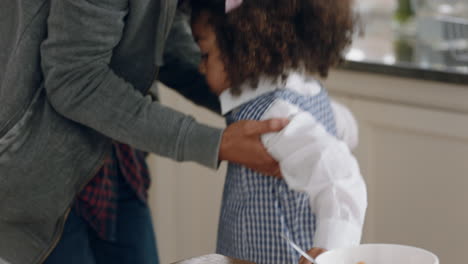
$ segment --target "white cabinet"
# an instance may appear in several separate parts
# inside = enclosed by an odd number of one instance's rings
[[[327,83],[332,95],[350,107],[358,120],[360,131],[360,145],[356,151],[363,175],[367,181],[369,196],[369,205],[366,221],[363,243],[395,243],[406,244],[425,248],[437,254],[443,263],[463,263],[468,249],[468,113],[465,108],[468,104],[468,87],[455,86],[440,84],[437,91],[439,98],[432,94],[426,94],[422,91],[430,92],[437,84],[375,75],[355,74],[348,72],[335,72]],[[461,101],[465,102],[464,106],[456,105]],[[453,99],[449,104],[451,95]]]

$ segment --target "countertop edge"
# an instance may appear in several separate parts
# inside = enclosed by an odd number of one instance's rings
[[[402,65],[386,65],[381,63],[365,62],[361,62],[346,60],[343,64],[338,67],[338,69],[350,70],[354,71],[374,73],[382,74],[406,78],[417,79],[429,81],[434,81],[444,83],[450,83],[457,84],[468,85],[468,74],[457,73],[455,72],[440,71],[432,69],[426,69],[416,68],[408,66]]]

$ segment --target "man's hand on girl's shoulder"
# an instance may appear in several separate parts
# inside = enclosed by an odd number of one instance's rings
[[[281,174],[278,162],[272,158],[265,148],[261,140],[261,135],[268,133],[276,132],[280,131],[289,123],[289,119],[271,119],[262,121],[245,120],[234,123],[228,126],[224,131],[222,138],[219,155],[219,159],[237,163],[259,172],[263,174],[281,178]]]
[[[326,252],[326,250],[321,248],[312,248],[307,252],[311,257],[315,259],[321,254],[325,252]],[[299,264],[314,264],[312,263],[304,258],[305,257],[301,257],[299,261]]]

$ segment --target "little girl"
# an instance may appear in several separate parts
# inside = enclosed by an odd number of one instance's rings
[[[279,163],[284,180],[265,176],[237,164],[229,164],[225,186],[218,233],[217,253],[262,264],[274,264],[297,263],[301,257],[282,236],[286,236],[315,257],[325,250],[359,244],[367,204],[366,189],[356,161],[346,144],[337,139],[335,119],[327,92],[315,78],[315,73],[326,78],[329,68],[340,62],[340,54],[351,42],[354,20],[351,9],[351,0],[246,0],[233,6],[231,1],[220,4],[213,0],[193,0],[192,11],[192,31],[203,55],[199,69],[204,75],[213,92],[219,95],[222,110],[228,124],[245,119],[261,120],[277,117],[290,119],[289,125],[281,132],[263,136],[262,140],[266,148]]]

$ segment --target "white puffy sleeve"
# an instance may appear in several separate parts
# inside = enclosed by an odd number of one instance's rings
[[[314,238],[315,247],[331,249],[359,244],[367,205],[367,197],[366,188],[357,161],[345,143],[327,132],[323,126],[310,114],[300,110],[295,106],[284,101],[276,100],[263,116],[264,119],[275,118],[290,118],[290,124],[280,132],[267,134],[261,138],[269,153],[279,162],[284,179],[292,190],[309,193],[311,207],[317,217],[316,230]]]

